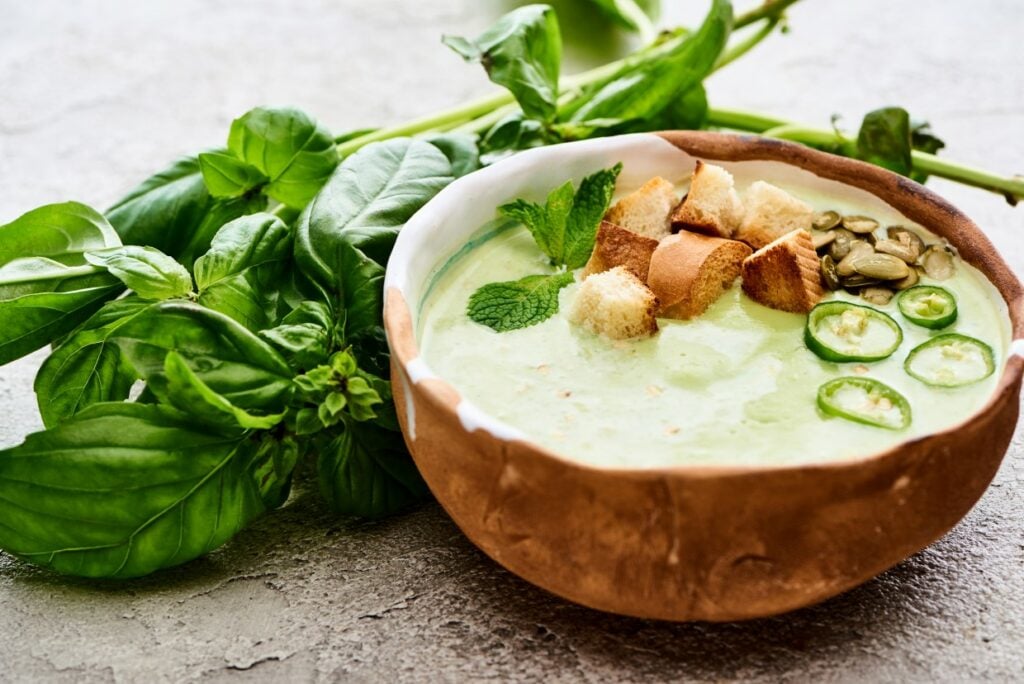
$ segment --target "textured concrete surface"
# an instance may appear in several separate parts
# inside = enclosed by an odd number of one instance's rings
[[[981,503],[949,536],[879,578],[823,605],[771,620],[731,625],[667,625],[600,614],[559,601],[507,574],[476,551],[435,505],[391,521],[370,524],[333,519],[311,494],[300,493],[280,512],[259,522],[222,550],[185,567],[143,580],[119,585],[64,580],[0,556],[0,680],[131,681],[208,679],[401,681],[506,679],[557,681],[751,680],[756,681],[1020,681],[1024,670],[1024,433],[1019,429],[1001,472]],[[258,103],[289,103],[311,110],[335,130],[398,121],[453,104],[487,89],[481,73],[461,63],[437,42],[441,32],[474,33],[509,5],[497,0],[318,0],[82,2],[0,0],[0,221],[44,202],[75,198],[102,207],[171,157],[221,142],[230,119]],[[895,102],[931,119],[953,156],[1004,171],[1024,171],[1024,55],[1016,38],[1024,34],[1024,16],[1016,0],[895,3],[888,0],[805,0],[792,12],[791,31],[714,78],[709,91],[715,103],[761,109],[819,124],[840,111],[852,127],[866,109]],[[977,219],[1019,272],[1024,272],[1024,207],[1013,210],[994,196],[936,181],[933,186]],[[39,425],[30,388],[38,355],[0,370],[0,445],[12,444]],[[575,64],[594,61],[624,46],[624,40],[565,2]],[[692,20],[705,4],[663,1],[669,16]]]

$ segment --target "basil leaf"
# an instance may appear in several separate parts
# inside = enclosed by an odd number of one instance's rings
[[[532,326],[549,318],[559,311],[559,290],[573,282],[575,276],[570,272],[560,274],[528,276],[516,281],[490,283],[479,288],[470,298],[467,313],[471,320],[486,326],[498,332],[503,332]]]
[[[261,433],[255,446],[255,454],[252,460],[251,471],[259,489],[261,498],[269,508],[277,508],[285,503],[291,490],[292,478],[296,465],[303,454],[304,449],[295,438],[289,435],[278,436],[270,433]]]
[[[544,206],[521,199],[499,206],[499,212],[524,224],[530,231],[539,247],[556,265],[565,265],[572,269],[583,266],[589,258],[597,228],[610,203],[614,191],[616,179],[622,168],[621,163],[612,168],[597,172],[583,179],[578,190],[574,192],[571,182],[567,182],[550,193]]]
[[[292,253],[292,239],[290,229],[274,215],[260,213],[242,217],[224,225],[213,238],[209,251],[195,262],[195,276],[199,294],[198,302],[206,307],[230,316],[251,330],[256,331],[263,329],[276,318],[279,285]]]
[[[229,317],[196,304],[183,302],[163,302],[128,321],[117,329],[112,337],[149,389],[164,403],[172,403],[165,367],[167,354],[178,352],[198,378],[213,391],[242,409],[255,409],[271,413],[283,411],[291,385],[292,373],[284,359],[270,346]]]
[[[667,52],[662,58],[637,64],[627,64],[609,79],[595,86],[568,111],[561,113],[568,121],[580,122],[604,119],[646,119],[662,111],[673,101],[703,81],[710,72],[726,44],[731,29],[733,14],[730,0],[713,0],[712,7],[698,31],[680,38],[677,47]]]
[[[490,165],[508,156],[514,152],[542,145],[547,141],[548,131],[541,122],[527,118],[520,110],[507,115],[495,124],[485,135],[480,144],[482,155],[481,160],[483,165]]]
[[[161,300],[187,297],[192,291],[192,278],[187,269],[170,257],[155,248],[129,245],[106,250],[85,253],[85,258],[92,265],[104,268],[142,298],[150,300]]]
[[[118,236],[102,216],[85,205],[70,202],[43,206],[28,212],[10,223],[0,226],[0,321],[0,366],[29,353],[69,332],[93,314],[105,300],[112,298],[122,289],[119,281],[85,260],[85,252],[120,245]]]
[[[495,24],[473,41],[461,37],[445,36],[443,42],[468,61],[479,61],[484,67],[491,81],[508,89],[515,97],[527,117],[545,121],[552,121],[557,110],[558,84],[562,46],[557,17],[551,6],[536,4],[519,8],[502,16]]]
[[[332,510],[341,514],[378,518],[396,513],[426,498],[428,490],[406,450],[400,433],[388,431],[369,423],[345,420],[341,431],[321,448],[318,463],[318,477],[322,494]]]
[[[201,429],[193,418],[164,407],[125,403],[95,405],[59,427],[29,436],[22,445],[0,452],[0,547],[21,558],[66,574],[90,577],[136,577],[186,562],[219,547],[269,507],[260,494],[269,489],[257,481],[256,472],[262,465],[256,444],[239,431],[227,435]]]
[[[122,401],[128,398],[132,385],[138,377],[111,338],[120,326],[155,305],[134,296],[107,303],[59,346],[43,363],[35,379],[34,387],[41,416],[46,427],[53,427],[95,403]]]
[[[476,135],[455,133],[443,133],[431,136],[425,139],[431,144],[438,148],[448,158],[452,174],[456,179],[481,168],[480,155]]]
[[[173,351],[168,353],[165,360],[164,373],[167,381],[166,392],[171,404],[181,410],[197,417],[202,423],[215,427],[224,427],[254,429],[268,429],[281,422],[286,414],[282,412],[272,415],[257,415],[246,411],[234,405],[225,397],[215,392],[205,383],[192,370],[181,355]]]
[[[220,199],[211,201],[207,212],[188,240],[187,245],[182,249],[177,257],[182,263],[189,267],[193,266],[195,261],[209,250],[213,238],[219,230],[232,221],[251,214],[263,212],[267,207],[268,203],[266,195],[256,193],[233,199]]]
[[[302,208],[313,198],[331,175],[339,160],[332,135],[313,118],[301,111],[289,108],[256,108],[232,122],[227,147],[237,158],[252,166],[270,180],[263,190],[270,197],[290,207]]]
[[[330,308],[324,303],[313,301],[305,301],[285,316],[277,327],[259,332],[260,336],[283,354],[293,368],[297,370],[309,369],[325,363],[331,350],[334,325]]]
[[[200,153],[198,159],[204,183],[212,196],[220,198],[232,198],[239,197],[267,181],[266,177],[256,168],[228,154],[218,152]]]
[[[864,118],[857,137],[857,157],[861,159],[903,175],[908,175],[912,169],[912,141],[910,119],[907,110],[897,107],[887,107],[869,112]]]

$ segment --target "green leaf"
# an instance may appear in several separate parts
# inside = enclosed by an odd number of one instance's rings
[[[332,135],[313,118],[301,111],[289,108],[261,108],[252,109],[232,123],[227,147],[237,158],[254,167],[269,180],[264,191],[270,197],[290,207],[302,208],[316,195],[332,173],[339,161]]]
[[[857,158],[907,176],[912,171],[912,140],[910,118],[906,110],[898,107],[887,107],[870,112],[865,116],[857,137]]]
[[[607,16],[621,26],[634,31],[640,28],[637,15],[642,13],[657,15],[658,4],[656,1],[640,2],[633,0],[589,0],[595,5]]]
[[[727,41],[732,24],[733,13],[730,0],[713,0],[712,8],[697,31],[678,39],[678,45],[657,60],[626,64],[613,76],[591,88],[586,95],[578,99],[571,109],[561,113],[561,119],[578,122],[606,119],[647,119],[662,111],[674,101],[702,82],[712,70]]]
[[[232,155],[218,152],[199,153],[198,159],[204,182],[209,192],[213,197],[224,198],[232,198],[239,197],[269,180],[257,168],[240,160]]]
[[[133,297],[128,297],[107,303],[57,347],[43,363],[35,379],[34,387],[41,416],[46,427],[52,427],[96,403],[122,401],[128,398],[132,385],[138,377],[111,338],[119,327],[156,304]]]
[[[28,212],[10,223],[0,226],[0,328],[0,366],[25,355],[68,333],[94,313],[104,301],[113,297],[122,289],[121,284],[102,269],[86,262],[85,252],[120,245],[118,236],[102,216],[85,205],[70,202],[43,206]]]
[[[291,490],[292,477],[296,464],[303,455],[304,447],[300,442],[290,435],[279,436],[269,433],[263,433],[258,437],[251,469],[264,503],[271,508],[276,508],[284,504]]]
[[[573,282],[575,276],[570,272],[560,274],[528,276],[516,281],[490,283],[481,287],[470,297],[467,313],[472,320],[499,332],[503,332],[523,328],[543,322],[559,311],[559,290]]]
[[[404,447],[401,434],[382,429],[370,423],[345,420],[340,431],[321,448],[318,463],[318,477],[322,494],[332,509],[340,514],[377,518],[397,513],[426,498],[429,493],[415,466]]]
[[[125,403],[95,405],[59,427],[29,436],[22,445],[0,452],[0,547],[18,557],[65,574],[92,577],[136,577],[189,561],[220,546],[269,507],[261,495],[270,489],[257,480],[256,474],[263,466],[257,444],[240,431],[227,435],[202,429],[193,418],[164,407]]]
[[[916,121],[911,119],[911,144],[913,149],[932,154],[936,154],[945,147],[944,141],[934,135],[930,129],[930,124],[926,121]],[[915,170],[911,173],[911,178],[920,183],[925,183],[929,174]]]
[[[477,136],[463,133],[443,133],[430,136],[425,140],[443,152],[449,161],[452,175],[456,178],[466,175],[480,168],[480,153],[477,142]]]
[[[325,362],[331,350],[334,325],[329,307],[321,302],[305,301],[284,317],[277,327],[259,332],[260,336],[282,353],[294,369],[299,370],[309,369]]]
[[[520,110],[507,115],[500,120],[488,131],[480,143],[481,155],[481,163],[486,166],[494,163],[514,152],[542,145],[549,140],[549,131],[542,123],[533,119],[528,119]]]
[[[163,302],[128,321],[117,329],[112,338],[117,343],[141,378],[163,403],[172,403],[165,370],[166,356],[173,351],[179,353],[189,367],[210,389],[242,409],[276,413],[284,410],[293,375],[284,359],[271,347],[254,334],[229,317],[196,304],[183,302]]]
[[[141,298],[151,300],[161,300],[187,297],[192,291],[192,278],[188,271],[179,263],[156,248],[127,245],[100,251],[87,252],[85,258],[91,264],[105,269],[137,294]]]
[[[164,371],[166,378],[166,394],[172,405],[181,410],[197,417],[202,423],[215,427],[228,426],[232,428],[259,429],[269,429],[283,420],[285,411],[271,415],[256,415],[233,405],[228,399],[209,388],[189,366],[178,352],[171,352],[166,355]]]
[[[194,270],[199,293],[198,303],[230,316],[253,331],[263,330],[275,319],[281,281],[292,255],[292,235],[287,226],[273,215],[261,213],[242,217],[224,225],[213,238],[209,251],[196,261]]]
[[[522,223],[529,229],[539,247],[557,265],[565,265],[572,269],[584,266],[591,252],[597,228],[609,205],[614,191],[616,179],[622,168],[621,163],[612,168],[600,171],[586,177],[582,180],[578,190],[574,192],[571,182],[567,182],[550,193],[544,206],[521,199],[499,206],[499,213]]]
[[[536,4],[519,8],[502,16],[495,24],[473,41],[457,37],[445,36],[442,41],[468,61],[479,61],[484,67],[491,81],[508,89],[514,96],[528,117],[544,121],[552,121],[557,110],[558,84],[562,46],[557,17],[553,9],[547,5]]]

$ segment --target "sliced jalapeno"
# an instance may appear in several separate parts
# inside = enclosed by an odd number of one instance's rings
[[[896,430],[903,429],[910,425],[912,418],[911,407],[906,398],[896,390],[886,384],[870,378],[853,376],[836,378],[825,383],[818,389],[817,404],[825,414],[872,426]]]
[[[903,316],[913,323],[929,329],[941,329],[949,326],[957,319],[958,311],[955,297],[947,290],[941,287],[921,285],[910,288],[902,292],[898,301],[898,306]]]
[[[831,301],[819,304],[810,312],[805,329],[805,343],[809,349],[822,359],[835,362],[860,361],[877,361],[888,357],[900,346],[904,335],[896,321],[886,314],[875,309],[842,301]]]
[[[992,348],[984,342],[971,337],[955,333],[945,333],[934,337],[914,348],[909,354],[904,364],[905,371],[911,376],[930,386],[952,388],[973,384],[991,375],[995,369],[995,362]]]

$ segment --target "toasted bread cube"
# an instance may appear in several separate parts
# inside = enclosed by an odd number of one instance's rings
[[[657,307],[657,300],[650,290],[634,275],[624,267],[619,266],[606,271],[590,275],[582,282],[569,312],[569,320],[593,332],[616,340],[652,336],[658,329],[655,314]]]
[[[736,237],[757,249],[761,248],[786,234],[799,229],[810,230],[812,225],[813,211],[811,206],[777,187],[763,181],[757,181],[750,186],[744,198],[745,214]]]
[[[820,280],[820,262],[813,245],[812,237],[808,231],[800,229],[786,234],[759,250],[744,261],[742,269],[742,286],[745,293],[754,300],[771,308],[794,313],[807,313],[825,296]]]
[[[660,316],[686,320],[700,315],[730,287],[740,273],[743,260],[751,254],[751,249],[742,242],[707,236],[685,231],[663,239],[652,256],[648,278],[648,286],[660,302]]]
[[[686,230],[720,238],[732,238],[744,216],[744,207],[735,189],[733,176],[722,167],[704,163],[698,159],[688,192],[673,212],[671,218],[672,228],[677,231]]]
[[[646,282],[651,256],[658,245],[658,241],[638,234],[602,220],[596,235],[594,248],[582,274],[583,279],[592,274],[609,270],[618,266],[624,267],[639,278],[641,282]]]
[[[604,219],[609,222],[641,235],[657,240],[671,233],[670,215],[677,202],[674,186],[662,177],[654,177],[637,190],[616,202],[607,212]]]

